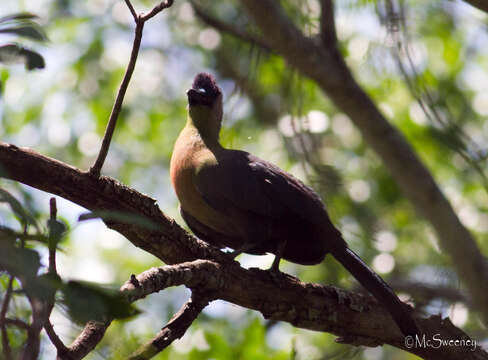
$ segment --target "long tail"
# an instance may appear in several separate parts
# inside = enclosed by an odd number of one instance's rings
[[[420,334],[418,329],[408,310],[407,305],[401,302],[386,282],[365,264],[359,256],[347,247],[338,250],[334,250],[331,254],[373,295],[381,304],[387,308],[397,325],[405,336],[415,336],[415,334]]]

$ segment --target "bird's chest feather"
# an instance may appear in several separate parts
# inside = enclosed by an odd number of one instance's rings
[[[184,130],[180,135],[175,145],[171,160],[170,169],[171,180],[177,196],[183,209],[198,220],[217,231],[229,233],[234,231],[233,226],[225,214],[218,212],[205,201],[195,185],[195,177],[199,168],[205,164],[218,163],[213,153],[203,144],[199,138],[190,132]]]

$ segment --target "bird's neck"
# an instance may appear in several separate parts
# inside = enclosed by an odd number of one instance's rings
[[[190,113],[187,120],[186,127],[190,130],[192,130],[197,133],[202,140],[205,145],[210,149],[220,149],[221,147],[219,141],[220,125],[220,121],[211,117],[207,116],[201,116],[204,114],[192,114]]]

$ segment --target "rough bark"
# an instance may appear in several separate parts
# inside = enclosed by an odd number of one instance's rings
[[[488,1],[484,0],[463,0],[467,3],[478,9],[487,13],[488,13]]]
[[[340,110],[347,114],[360,131],[364,139],[378,155],[383,163],[418,213],[430,222],[437,234],[443,251],[450,256],[453,266],[471,295],[475,307],[482,315],[484,323],[488,326],[488,267],[475,240],[469,232],[461,223],[449,202],[443,194],[429,171],[421,161],[399,130],[394,127],[381,113],[366,93],[357,83],[336,47],[331,47],[307,37],[292,23],[278,2],[270,0],[240,0],[246,10],[262,31],[264,39],[294,67],[304,75],[315,81]]]
[[[257,269],[244,269],[220,251],[193,237],[160,211],[154,200],[107,177],[96,178],[71,166],[31,151],[0,142],[0,175],[44,191],[61,196],[93,211],[124,212],[150,221],[154,226],[146,227],[139,222],[125,223],[109,217],[105,219],[106,224],[125,236],[135,245],[149,252],[169,264],[180,264],[167,270],[152,269],[138,277],[138,283],[147,283],[147,276],[154,281],[154,286],[186,285],[199,291],[212,291],[213,297],[261,312],[265,318],[288,322],[297,327],[339,335],[342,342],[357,345],[377,345],[385,343],[414,353],[426,359],[488,359],[488,354],[479,348],[474,351],[466,347],[417,348],[406,349],[402,335],[386,310],[371,297],[346,291],[334,287],[303,283],[290,276],[271,277],[268,272]],[[436,317],[424,318],[418,315],[413,316],[428,340],[436,333],[443,339],[469,339],[466,334],[446,320]],[[142,286],[141,290],[151,294],[156,289]],[[197,259],[207,259],[207,261],[193,261]]]

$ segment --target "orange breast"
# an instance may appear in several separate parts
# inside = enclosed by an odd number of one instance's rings
[[[209,159],[213,157],[212,153],[195,133],[189,129],[185,128],[176,141],[171,160],[170,171],[171,180],[177,196],[183,209],[199,221],[209,227],[224,234],[231,235],[237,235],[237,230],[232,223],[230,218],[224,214],[216,211],[207,204],[198,190],[195,185],[196,170],[201,162]]]

